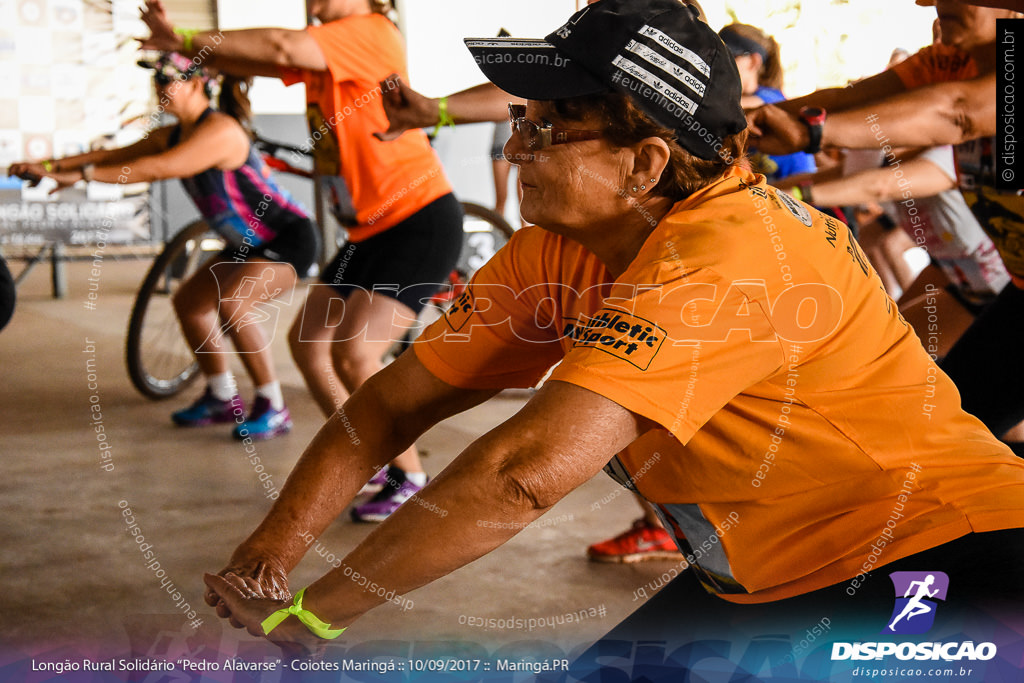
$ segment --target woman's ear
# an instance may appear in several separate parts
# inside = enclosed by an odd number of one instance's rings
[[[749,55],[751,59],[751,67],[755,74],[760,74],[762,70],[764,64],[764,60],[760,53],[753,52]]]
[[[671,150],[667,142],[662,138],[652,136],[644,139],[633,145],[633,162],[630,177],[632,184],[638,188],[649,190],[657,184],[668,165],[671,155]]]

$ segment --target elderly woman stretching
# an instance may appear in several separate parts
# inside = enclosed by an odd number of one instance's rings
[[[355,446],[337,418],[326,425],[307,449],[266,519],[238,549],[221,576],[207,576],[208,599],[223,617],[284,646],[314,649],[391,595],[404,594],[493,551],[603,468],[652,502],[691,565],[644,607],[671,595],[677,621],[704,600],[739,610],[771,608],[784,615],[791,600],[812,600],[818,610],[893,594],[890,583],[867,570],[915,567],[947,573],[963,593],[984,597],[987,567],[1000,567],[1000,600],[1018,601],[1023,584],[1024,466],[974,418],[960,410],[956,391],[903,320],[845,226],[769,186],[742,166],[746,136],[736,64],[718,36],[676,0],[600,0],[579,12],[543,41],[473,39],[466,42],[489,79],[529,103],[509,108],[513,132],[505,155],[520,166],[523,216],[536,225],[520,231],[479,273],[466,294],[401,357],[362,386],[344,407],[361,440]],[[472,444],[409,504],[404,505],[326,575],[288,601],[276,599],[307,546],[302,532],[321,533],[375,471],[432,425],[489,398],[504,387],[531,387],[557,362],[549,379],[519,413]]]

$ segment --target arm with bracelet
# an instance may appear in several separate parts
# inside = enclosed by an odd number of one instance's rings
[[[909,190],[915,198],[929,197],[955,187],[955,180],[928,159],[914,156],[901,164],[902,175],[897,177],[892,168],[883,167],[861,171],[841,178],[819,182],[806,180],[792,188],[791,193],[803,201],[823,206],[846,206],[903,199],[905,192]]]
[[[31,180],[49,176],[58,182],[54,192],[84,180],[115,184],[129,184],[192,176],[211,168],[233,168],[238,166],[248,152],[249,142],[244,130],[230,121],[220,118],[207,121],[200,125],[192,135],[175,146],[167,148],[167,139],[171,128],[161,129],[160,133],[127,148],[91,153],[69,158],[31,164],[15,164],[10,173]]]
[[[413,90],[396,76],[392,76],[391,81],[398,83],[398,87],[384,90],[383,102],[389,125],[388,130],[374,134],[381,140],[395,139],[407,130],[435,126],[453,125],[457,123],[502,122],[507,120],[507,103],[522,103],[523,99],[510,95],[491,83],[482,84],[439,98],[429,98]]]
[[[939,83],[926,86],[859,107],[838,112],[830,111],[822,132],[822,144],[826,146],[862,149],[878,147],[880,130],[890,146],[925,147],[959,143],[996,134],[995,73],[990,73],[971,80]],[[760,136],[756,144],[763,151],[774,154],[788,153],[806,148],[810,141],[809,131],[798,116],[790,114],[773,105],[767,105],[751,113],[748,119],[753,130]]]
[[[610,458],[643,432],[644,419],[594,392],[563,382],[547,382],[520,413],[468,446],[456,460],[416,496],[420,504],[403,505],[344,558],[343,563],[298,593],[294,601],[260,599],[238,577],[206,575],[207,601],[256,636],[266,637],[292,655],[316,652],[369,609],[384,603],[386,593],[404,594],[460,568],[504,543],[601,469]],[[266,519],[236,551],[232,562],[271,561],[287,571],[296,565],[307,548],[303,533],[319,536],[348,503],[372,473],[433,424],[494,396],[496,389],[457,389],[432,375],[414,353],[407,353],[366,382],[346,403],[342,414],[361,437],[358,445],[344,437],[346,426],[338,416],[329,421],[303,454]],[[480,520],[502,520],[502,524],[486,525]],[[438,516],[436,509],[452,513]]]
[[[168,126],[153,131],[134,144],[120,148],[92,151],[77,155],[34,162],[22,161],[11,164],[8,171],[9,175],[30,179],[37,179],[52,173],[80,172],[85,166],[119,166],[159,152],[166,149],[168,136],[173,127]]]
[[[141,48],[178,52],[193,57],[201,57],[206,63],[228,73],[274,77],[280,77],[282,69],[297,69],[311,71],[326,71],[328,65],[320,46],[305,30],[267,28],[224,31],[199,31],[176,28],[171,24],[161,0],[149,0],[141,16],[151,31],[151,36],[142,41]],[[410,129],[466,123],[505,120],[507,113],[506,106],[510,101],[521,102],[488,82],[442,98],[429,98],[413,90],[396,74],[389,77],[388,82],[397,86],[382,87],[384,108],[389,118],[389,130],[376,134],[380,140],[391,140]]]
[[[282,69],[287,68],[320,71],[327,71],[327,63],[318,45],[305,30],[295,30],[279,28],[265,28],[223,31],[205,31],[177,28],[170,22],[163,4],[160,0],[149,0],[140,15],[152,33],[149,37],[141,40],[141,48],[180,53],[189,57],[201,59],[204,66],[212,66],[234,75],[280,77]]]

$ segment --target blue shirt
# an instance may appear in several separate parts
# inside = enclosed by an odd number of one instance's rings
[[[803,152],[797,152],[792,154],[782,155],[769,155],[770,160],[778,167],[771,176],[776,180],[800,173],[812,173],[817,170],[813,155]],[[777,89],[760,85],[754,94],[766,104],[773,104],[786,99],[782,92]]]

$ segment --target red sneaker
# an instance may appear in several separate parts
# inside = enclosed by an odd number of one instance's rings
[[[682,555],[668,532],[660,527],[650,525],[643,519],[635,521],[631,529],[614,538],[589,546],[587,550],[587,556],[592,561],[614,563],[632,563],[650,560],[678,560]]]

